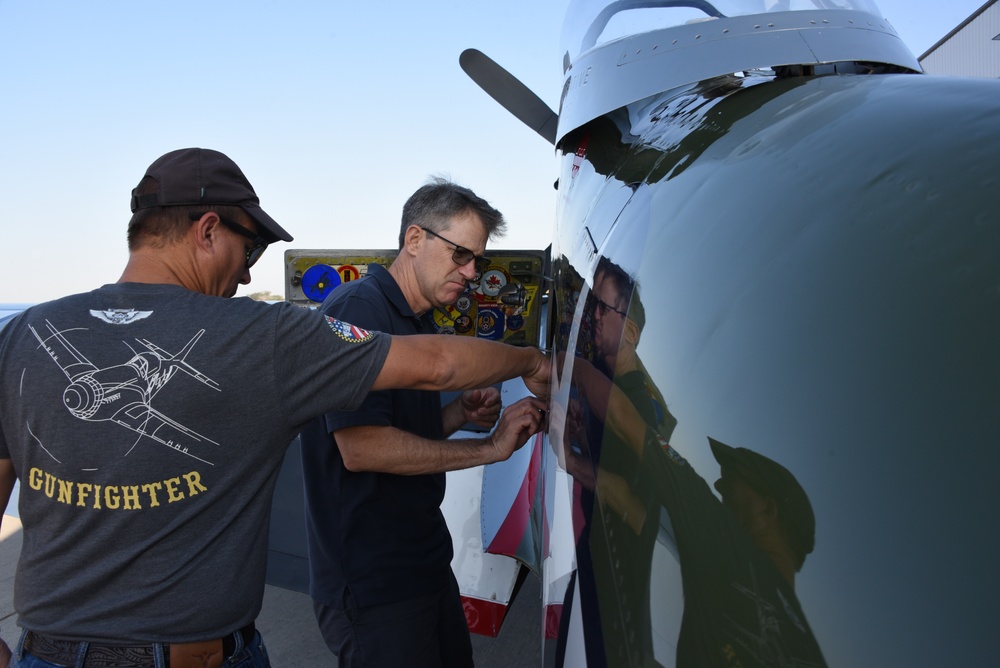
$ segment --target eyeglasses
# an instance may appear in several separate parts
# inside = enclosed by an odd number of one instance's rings
[[[627,313],[617,309],[603,301],[595,295],[591,293],[596,305],[595,310],[599,312],[602,317],[606,316],[608,311],[614,312],[620,315],[624,318],[627,318]]]
[[[452,259],[458,266],[464,266],[474,259],[477,265],[488,263],[488,259],[483,256],[478,256],[472,251],[449,240],[430,229],[421,226],[420,229],[433,236],[455,247],[455,249],[452,254]]]
[[[226,218],[219,216],[221,223],[232,231],[252,241],[252,246],[246,250],[246,268],[249,269],[257,262],[267,247],[269,242],[242,226]],[[205,214],[192,212],[190,215],[192,222],[199,219]]]

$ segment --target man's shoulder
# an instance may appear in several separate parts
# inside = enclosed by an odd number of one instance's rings
[[[339,304],[351,299],[374,300],[385,300],[384,292],[379,285],[377,280],[371,275],[367,275],[360,278],[341,285],[332,291],[324,301],[321,308],[325,311],[327,307]]]
[[[320,309],[323,314],[362,326],[391,332],[395,321],[391,300],[376,282],[370,278],[363,278],[337,288],[324,302]]]
[[[68,296],[34,306],[23,313],[24,318],[33,322],[53,321],[53,326],[87,327],[91,324],[143,327],[153,325],[159,328],[183,328],[193,326],[237,326],[245,329],[256,324],[271,323],[282,314],[294,314],[306,310],[287,303],[271,304],[246,298],[226,298],[207,295],[174,285],[160,284],[112,284],[87,292]]]
[[[8,316],[4,320],[4,324],[12,324],[17,321],[27,322],[32,321],[45,321],[52,318],[85,316],[89,317],[100,318],[104,312],[110,310],[99,299],[102,292],[102,287],[94,290],[65,296],[28,306],[19,312]]]

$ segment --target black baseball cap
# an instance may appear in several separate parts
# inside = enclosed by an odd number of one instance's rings
[[[719,465],[742,479],[761,495],[774,498],[779,507],[779,511],[796,544],[795,549],[799,551],[802,558],[813,551],[815,543],[815,518],[811,504],[806,493],[791,472],[776,462],[754,451],[740,447],[735,448],[708,437],[713,454]]]
[[[243,209],[257,225],[259,234],[270,243],[278,241],[292,241],[293,237],[263,210],[251,185],[236,163],[224,154],[215,150],[198,148],[187,148],[172,151],[160,157],[149,166],[144,176],[154,179],[159,186],[156,192],[140,195],[133,188],[131,202],[131,209],[133,213],[141,209],[163,206],[190,206],[235,205]]]

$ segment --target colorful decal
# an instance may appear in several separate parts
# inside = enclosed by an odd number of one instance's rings
[[[374,335],[374,333],[346,322],[328,316],[324,316],[331,328],[341,339],[353,343],[358,343],[370,340]]]
[[[462,295],[456,302],[455,306],[460,312],[465,313],[470,309],[472,302],[468,295]]]
[[[358,279],[360,276],[360,272],[357,267],[349,264],[338,266],[337,271],[340,277],[342,283],[346,283],[350,281]]]
[[[508,282],[508,277],[505,271],[501,268],[492,267],[483,274],[481,285],[481,290],[484,295],[491,297],[497,296],[500,291]]]
[[[504,332],[504,316],[501,308],[494,307],[480,307],[477,317],[477,337],[493,340],[500,340]]]
[[[506,317],[506,327],[508,331],[513,331],[520,330],[524,324],[524,320],[523,316],[519,315],[511,315]]]
[[[455,330],[459,333],[467,333],[472,329],[473,325],[472,317],[464,313],[458,317],[455,322]]]
[[[332,290],[341,284],[341,277],[337,270],[327,264],[315,264],[307,269],[302,275],[301,286],[306,297],[312,301],[321,303]]]
[[[443,327],[454,327],[456,319],[462,314],[454,307],[449,305],[441,309],[433,309],[432,318],[439,331]]]
[[[523,314],[526,317],[530,317],[531,307],[540,286],[534,285],[536,286],[524,286],[527,294]]]

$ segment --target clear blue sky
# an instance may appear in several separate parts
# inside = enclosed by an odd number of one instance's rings
[[[38,302],[116,281],[127,258],[125,235],[130,191],[152,160],[175,147],[202,146],[225,151],[243,167],[267,210],[297,238],[269,250],[254,270],[254,281],[239,294],[260,290],[283,293],[283,251],[292,248],[394,248],[402,202],[432,174],[442,174],[474,189],[507,215],[510,232],[499,248],[541,248],[549,243],[554,216],[556,166],[552,147],[505,112],[466,77],[457,64],[460,51],[473,46],[495,59],[556,108],[562,83],[559,35],[568,0],[452,0],[361,2],[287,0],[175,0],[164,3],[113,1],[0,0],[0,219],[5,235],[0,256],[0,302]],[[981,0],[882,0],[878,6],[917,56],[984,4]]]

